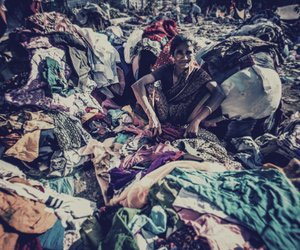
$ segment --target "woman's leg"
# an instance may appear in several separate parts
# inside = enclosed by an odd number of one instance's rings
[[[201,111],[205,102],[209,99],[210,95],[211,94],[206,94],[199,102],[192,112],[188,118],[187,122],[189,123],[195,119],[196,117]]]

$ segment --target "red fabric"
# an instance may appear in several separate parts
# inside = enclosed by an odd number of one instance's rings
[[[153,70],[155,70],[161,66],[167,64],[175,63],[174,62],[174,60],[170,53],[170,48],[172,40],[173,42],[173,37],[164,47],[160,54],[159,55],[153,67]]]
[[[143,38],[148,38],[152,40],[159,41],[166,36],[170,39],[174,37],[174,36],[178,34],[177,26],[175,21],[171,20],[162,20],[157,22],[156,22],[150,26],[145,29],[143,34]]]

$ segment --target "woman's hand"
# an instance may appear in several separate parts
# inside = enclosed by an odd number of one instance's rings
[[[190,138],[196,137],[198,135],[200,122],[199,120],[193,120],[188,126],[185,132],[184,136]]]
[[[153,132],[153,135],[156,136],[156,135],[160,135],[162,132],[161,124],[155,113],[153,114],[152,114],[148,117],[149,119],[149,130],[150,128]]]

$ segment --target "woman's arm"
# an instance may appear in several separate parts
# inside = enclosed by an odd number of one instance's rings
[[[206,86],[210,92],[211,93],[211,97],[207,100],[206,104],[207,105],[203,107],[209,109],[209,107],[212,114],[218,107],[219,107],[226,97],[225,93],[224,92],[220,86],[214,81],[210,81],[212,82],[208,82]],[[206,118],[205,116],[204,120]]]
[[[222,89],[216,82],[212,81],[207,83],[206,87],[207,87],[211,94],[210,96],[203,107],[198,107],[198,111],[192,113],[191,122],[186,131],[186,135],[193,136],[197,135],[200,123],[204,120],[219,107],[226,97],[226,96]]]
[[[145,85],[155,82],[155,78],[152,74],[148,74],[143,77],[133,84],[132,87],[135,96],[137,100],[138,104],[140,104],[147,116],[148,116],[150,129],[154,129],[154,135],[159,134],[162,132],[160,123],[155,112],[153,108],[149,102]]]

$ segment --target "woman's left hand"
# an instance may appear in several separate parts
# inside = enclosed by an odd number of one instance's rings
[[[200,122],[198,121],[192,121],[188,126],[186,129],[184,136],[185,137],[192,138],[197,136],[199,129]]]

